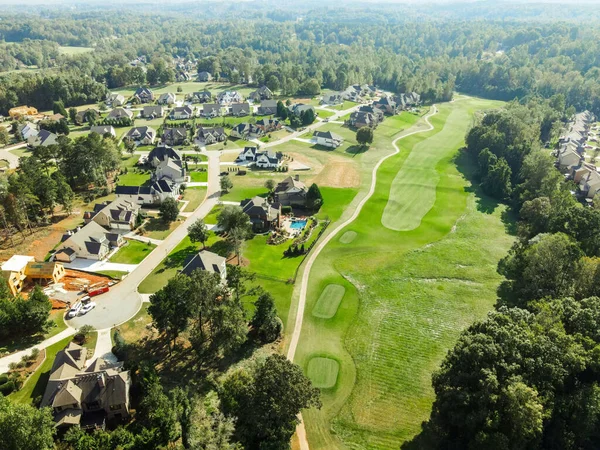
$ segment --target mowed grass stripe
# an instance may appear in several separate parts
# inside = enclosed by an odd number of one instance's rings
[[[335,284],[331,284],[326,286],[319,297],[315,306],[312,311],[313,316],[324,319],[330,319],[335,315],[345,293],[345,286]]]
[[[416,145],[414,147],[394,179],[390,188],[388,201],[382,216],[382,224],[387,228],[398,231],[412,230],[418,227],[426,213],[433,207],[436,197],[436,188],[440,179],[439,174],[436,168],[441,159],[454,152],[462,144],[468,123],[468,112],[462,109],[453,109],[449,115],[441,131]]]
[[[311,450],[359,448],[380,449],[398,449],[403,442],[418,433],[422,421],[428,418],[433,399],[431,376],[463,328],[487,313],[495,301],[495,291],[500,279],[494,267],[512,243],[501,221],[502,208],[487,204],[479,211],[478,204],[488,202],[474,196],[466,189],[469,185],[461,173],[468,169],[461,163],[459,173],[454,156],[475,111],[498,106],[502,103],[476,99],[465,99],[458,102],[440,105],[440,113],[431,119],[434,130],[399,140],[401,152],[383,163],[378,172],[376,190],[355,221],[339,234],[351,231],[357,233],[351,243],[344,244],[341,238],[330,241],[313,265],[308,291],[306,310],[312,311],[323,289],[330,284],[345,285],[346,294],[335,316],[328,320],[317,319],[310,313],[305,315],[296,362],[306,369],[311,358],[329,354],[341,364],[336,387],[322,391],[323,409],[303,412]],[[439,177],[435,190],[434,204],[420,219],[420,225],[409,231],[396,231],[382,225],[382,217],[388,202],[391,185],[417,145],[438,135],[455,109],[464,111],[464,120],[460,125],[460,142],[435,160],[434,167]],[[375,141],[386,141],[388,131],[377,128]]]

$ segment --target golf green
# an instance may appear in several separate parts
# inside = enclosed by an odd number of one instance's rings
[[[337,381],[339,369],[339,363],[334,359],[323,357],[315,357],[309,361],[307,369],[307,375],[310,379],[315,387],[322,389],[330,389],[334,387]]]
[[[330,284],[325,287],[315,305],[312,311],[313,316],[324,319],[329,319],[334,317],[343,298],[345,293],[345,287],[337,284]]]

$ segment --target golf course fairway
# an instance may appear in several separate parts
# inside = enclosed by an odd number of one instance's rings
[[[324,246],[310,270],[302,327],[294,360],[321,386],[323,408],[302,413],[310,449],[396,449],[419,432],[421,423],[428,418],[434,397],[430,378],[465,327],[484,317],[494,304],[500,277],[496,272],[497,262],[507,251],[514,239],[506,233],[501,217],[504,208],[478,192],[468,179],[473,169],[459,151],[476,112],[499,107],[502,103],[461,96],[457,101],[438,105],[439,112],[429,118],[433,130],[410,135],[397,141],[400,152],[384,161],[377,171],[375,190],[356,218]],[[365,195],[371,183],[371,178],[364,180],[358,197]],[[387,139],[378,127],[374,141]],[[390,141],[389,154],[395,151]]]

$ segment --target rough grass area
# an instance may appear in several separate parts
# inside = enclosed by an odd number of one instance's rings
[[[352,231],[346,231],[339,239],[339,241],[344,244],[348,244],[352,242],[356,237],[357,236],[356,232]]]
[[[141,242],[136,240],[127,240],[127,245],[122,247],[110,258],[110,262],[125,264],[138,264],[157,246],[153,244]]]
[[[157,217],[151,217],[148,221],[144,226],[145,232],[144,237],[148,237],[154,239],[163,240],[176,228],[180,225],[180,221],[175,221],[170,223],[166,223]]]
[[[476,192],[466,177],[473,171],[463,158],[455,160],[456,151],[475,111],[500,106],[498,102],[467,98],[441,105],[439,114],[430,119],[436,129],[411,136],[399,141],[401,152],[385,161],[379,169],[375,192],[354,222],[339,232],[342,237],[348,232],[356,233],[354,239],[346,244],[340,239],[331,240],[312,267],[301,338],[295,359],[308,373],[311,360],[327,355],[341,364],[335,388],[323,391],[323,409],[303,412],[311,449],[341,449],[350,448],[395,449],[419,432],[421,423],[428,418],[433,400],[431,377],[462,330],[476,320],[484,317],[494,304],[500,277],[495,271],[498,260],[505,255],[513,239],[506,234],[502,218],[504,208]],[[430,160],[439,180],[434,187],[433,204],[423,212],[416,208],[408,210],[406,221],[419,220],[417,227],[408,231],[397,231],[381,224],[392,185],[406,181],[398,178],[399,173],[409,174],[402,169],[413,152],[429,148],[439,154]],[[335,316],[326,321],[312,315],[324,288],[333,284],[344,286],[346,292]],[[390,144],[399,133],[381,126],[376,130],[374,143],[369,151],[379,152],[383,142]],[[416,202],[426,202],[432,194],[425,189],[410,190]],[[453,131],[443,141],[438,138],[447,122]],[[412,182],[421,184],[422,178],[418,177]],[[409,194],[399,193],[400,200]],[[422,123],[414,129],[423,129]]]
[[[199,207],[204,200],[206,196],[207,189],[203,187],[189,187],[185,189],[183,200],[189,202],[183,211],[188,212],[192,212]]]
[[[334,387],[337,381],[339,369],[339,363],[334,359],[323,357],[315,357],[309,361],[307,369],[307,375],[311,380],[314,386],[321,389],[329,389]]]
[[[325,287],[315,305],[312,311],[312,315],[317,318],[328,319],[334,317],[343,298],[346,290],[344,286],[335,284],[330,284]]]

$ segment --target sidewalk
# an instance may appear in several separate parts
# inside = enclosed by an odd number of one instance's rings
[[[70,263],[63,263],[66,268],[90,272],[109,271],[109,270],[113,271],[130,272],[134,270],[138,265],[136,264],[128,264],[112,263],[108,261],[100,261],[81,259],[76,259]]]
[[[33,348],[37,348],[41,350],[46,348],[66,338],[75,334],[77,330],[70,328],[68,328],[54,336],[31,347],[21,351],[12,354],[2,358],[0,358],[0,374],[7,372],[9,369],[9,365],[14,362],[17,363],[20,361],[23,356],[30,354]]]

